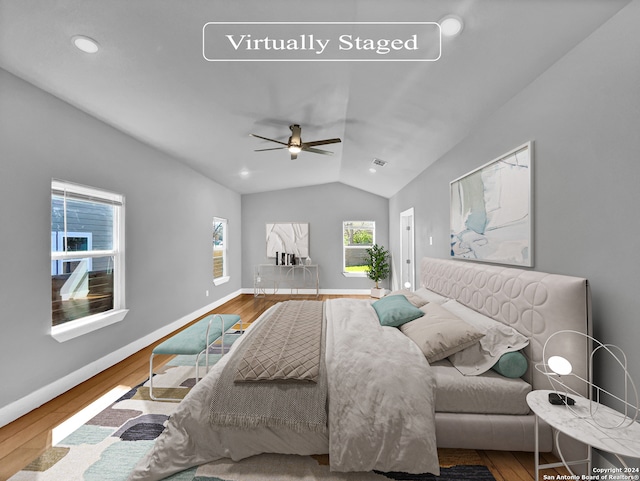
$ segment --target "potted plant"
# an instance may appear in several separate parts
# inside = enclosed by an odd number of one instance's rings
[[[375,298],[380,298],[384,296],[385,289],[379,287],[379,282],[386,279],[389,275],[390,271],[390,267],[388,262],[389,252],[382,246],[375,244],[367,250],[367,255],[365,259],[368,277],[375,282],[375,288],[371,288],[371,296]]]

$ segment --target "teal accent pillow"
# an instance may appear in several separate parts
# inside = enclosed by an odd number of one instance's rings
[[[528,368],[528,362],[525,356],[519,351],[511,352],[503,354],[492,368],[495,371],[508,378],[518,378],[525,374]]]
[[[411,304],[404,295],[391,295],[383,297],[379,300],[374,302],[372,305],[378,316],[380,324],[384,326],[398,327],[406,323],[416,319],[424,315],[423,311]]]

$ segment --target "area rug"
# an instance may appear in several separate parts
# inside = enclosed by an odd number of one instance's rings
[[[148,381],[134,388],[62,440],[20,472],[11,477],[9,481],[125,481],[132,469],[151,447],[164,428],[165,424],[178,403],[152,401],[149,396]],[[372,481],[380,480],[445,481],[496,481],[475,451],[440,450],[441,475],[437,477],[429,474],[417,475],[402,473],[330,473],[327,456],[302,456],[267,454],[256,456],[237,462],[221,460],[187,470],[166,478],[172,481]],[[154,393],[161,397],[184,397],[195,382],[193,365],[195,361],[194,356],[178,356],[158,371],[154,379]],[[209,362],[214,362],[220,357],[219,348],[214,348]]]

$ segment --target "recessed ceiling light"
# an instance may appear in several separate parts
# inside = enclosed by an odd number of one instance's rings
[[[80,50],[86,53],[95,53],[98,51],[99,47],[98,43],[94,40],[86,36],[79,35],[72,37],[73,44]]]
[[[440,23],[441,31],[443,36],[451,37],[456,36],[460,34],[463,28],[463,23],[461,18],[457,16],[453,15],[449,15],[441,19]]]
[[[374,167],[370,167],[369,170],[370,173],[376,173],[377,171]]]
[[[246,169],[244,169],[240,171],[240,175],[243,177],[245,177],[249,175],[249,171]]]

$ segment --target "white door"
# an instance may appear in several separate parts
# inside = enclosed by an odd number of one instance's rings
[[[407,288],[411,290],[415,290],[415,263],[414,258],[415,254],[414,245],[414,209],[412,208],[400,213],[400,235],[401,273],[400,288]]]

